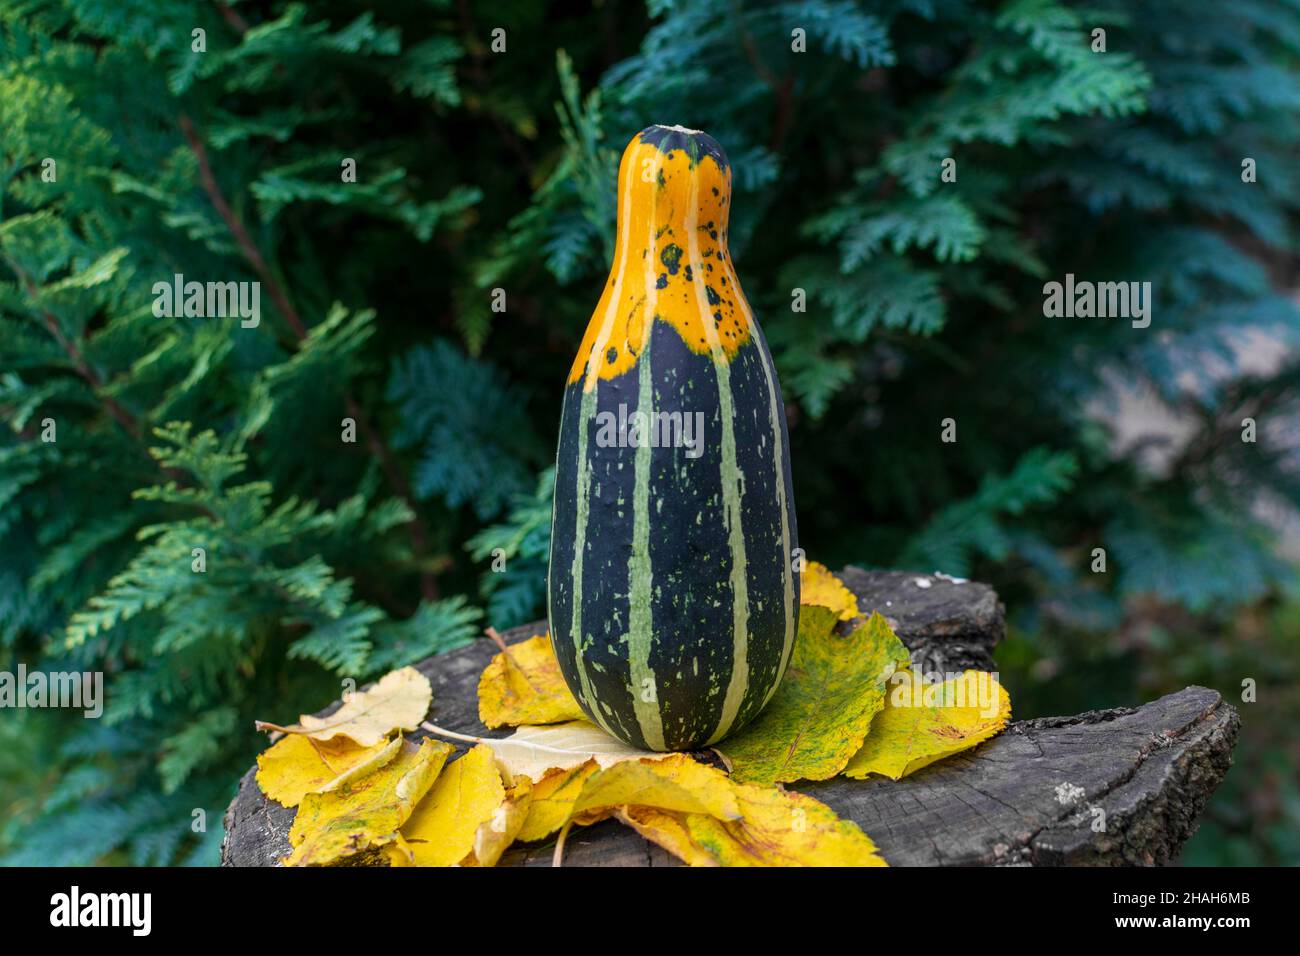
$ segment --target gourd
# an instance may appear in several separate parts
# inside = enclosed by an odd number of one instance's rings
[[[799,610],[799,577],[794,568],[797,538],[784,407],[773,359],[740,286],[727,244],[732,172],[720,144],[700,131],[652,125],[635,136],[622,155],[618,179],[616,250],[610,273],[568,376],[559,433],[548,584],[549,633],[564,679],[591,721],[633,746],[660,751],[690,749],[713,743],[744,726],[770,701],[791,659]]]

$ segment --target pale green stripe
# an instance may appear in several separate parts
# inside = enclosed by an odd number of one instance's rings
[[[721,467],[724,513],[732,559],[730,579],[733,592],[733,666],[718,726],[708,743],[716,742],[728,733],[735,722],[749,686],[749,670],[747,658],[749,609],[746,572],[747,564],[743,531],[741,505],[743,477],[738,469],[734,429],[734,406],[730,380],[730,367],[721,346],[717,344],[714,348],[719,390],[719,408],[722,421],[722,463]]]
[[[697,303],[717,374],[722,437],[721,473],[725,522],[732,559],[730,577],[733,594],[733,647],[732,668],[718,725],[707,743],[714,743],[731,731],[749,687],[749,668],[747,659],[749,604],[746,573],[747,565],[742,519],[743,476],[738,467],[734,427],[734,405],[730,379],[730,364],[719,338],[714,320],[708,308],[704,277],[698,249],[698,179],[692,181],[688,203],[687,231],[689,260],[693,267]]]
[[[591,471],[587,455],[589,425],[594,417],[596,406],[596,389],[583,390],[578,419],[578,445],[577,508],[575,530],[575,549],[572,567],[572,629],[577,667],[583,700],[599,725],[609,733],[613,734],[592,691],[584,659],[585,642],[582,630],[583,568],[586,535],[590,508],[590,493]]]
[[[786,486],[783,465],[785,455],[780,418],[785,412],[778,399],[775,371],[770,356],[758,340],[758,327],[731,263],[727,261],[723,265],[735,294],[750,326],[750,334],[762,362],[769,395],[769,423],[774,443],[774,464],[778,504],[780,511],[783,556],[782,563],[785,625],[782,655],[776,679],[764,698],[764,707],[776,691],[788,666],[795,639],[795,605],[793,591],[793,570]]]
[[[779,401],[775,375],[769,356],[758,339],[758,329],[750,313],[750,334],[758,351],[764,368],[769,394],[770,427],[774,443],[774,459],[777,496],[780,513],[782,541],[782,562],[785,628],[781,661],[775,680],[764,698],[765,707],[779,685],[788,665],[794,642],[795,630],[792,557],[787,505],[787,492],[783,464],[785,454],[780,420],[778,416],[784,415],[784,410]],[[733,274],[732,286],[737,296],[750,312]]]
[[[591,469],[587,453],[589,425],[594,418],[597,404],[596,397],[600,379],[596,373],[598,358],[603,353],[612,329],[615,311],[619,306],[623,285],[623,272],[627,265],[629,242],[631,203],[631,189],[623,196],[619,222],[622,226],[616,260],[611,271],[615,284],[608,302],[601,329],[588,357],[587,373],[583,380],[582,398],[578,419],[577,483],[576,492],[577,509],[575,532],[575,548],[571,572],[573,595],[572,631],[582,698],[596,721],[603,729],[615,736],[591,689],[584,658],[585,641],[582,629],[583,563],[590,506]]]
[[[774,465],[778,503],[780,511],[783,557],[782,562],[785,625],[782,655],[776,680],[765,696],[764,707],[768,703],[778,687],[788,666],[796,635],[791,542],[789,524],[788,497],[783,465],[785,455],[780,416],[784,416],[784,409],[779,401],[776,374],[770,356],[758,340],[759,336],[758,327],[731,263],[727,261],[723,265],[735,294],[750,326],[750,334],[762,362],[769,395],[769,423],[774,443]]]
[[[652,447],[644,434],[635,451],[635,483],[633,501],[634,524],[632,553],[628,565],[630,602],[628,644],[630,671],[630,690],[638,724],[648,747],[654,750],[665,750],[662,720],[657,697],[658,690],[653,669],[648,664],[653,643],[652,598],[653,575],[649,549],[650,515],[649,491]],[[638,411],[650,416],[653,406],[650,348],[644,348],[638,358]]]
[[[635,452],[633,510],[633,543],[628,565],[629,591],[629,689],[637,722],[648,747],[655,750],[666,749],[655,673],[648,663],[654,641],[652,603],[653,571],[649,548],[650,510],[649,492],[652,451],[648,434],[643,434]],[[646,299],[643,314],[643,340],[638,345],[638,413],[644,413],[646,421],[653,421],[654,404],[650,349],[657,306],[657,291],[654,274],[654,257],[652,253],[644,257],[643,269]],[[654,253],[657,232],[656,207],[652,207],[648,220],[647,249]],[[657,179],[662,162],[661,154],[656,150],[651,179]]]

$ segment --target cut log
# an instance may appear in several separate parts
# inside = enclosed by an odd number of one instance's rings
[[[1078,716],[1015,721],[997,738],[898,781],[836,779],[796,786],[860,825],[892,865],[1151,865],[1169,863],[1195,829],[1200,812],[1229,767],[1239,724],[1236,712],[1213,690],[1193,686],[1140,707],[1089,712]],[[904,572],[868,572],[850,568],[841,573],[864,611],[881,610],[925,670],[992,669],[991,651],[1003,632],[1003,612],[995,593],[986,585]],[[295,813],[263,797],[250,769],[226,815],[222,865],[269,867],[289,853],[287,834]],[[506,731],[489,732],[477,719],[477,680],[497,649],[487,640],[417,664],[433,686],[432,720],[447,729],[478,736],[506,736]],[[678,860],[614,821],[571,831],[565,846],[565,865],[673,866]],[[502,859],[501,865],[551,865],[550,846],[516,846]],[[510,630],[504,637],[511,643],[545,632],[545,621]]]
[[[952,672],[969,669],[994,670],[993,649],[1005,632],[1004,609],[993,589],[987,585],[944,576],[902,572],[870,572],[849,565],[838,576],[856,594],[861,612],[879,611],[910,650],[914,670],[928,673],[933,671]]]

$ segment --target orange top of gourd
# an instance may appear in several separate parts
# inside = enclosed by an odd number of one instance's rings
[[[593,389],[599,378],[609,379],[632,369],[648,342],[654,319],[670,324],[694,352],[713,355],[716,361],[729,361],[750,336],[751,314],[733,269],[726,241],[731,191],[731,168],[722,147],[704,132],[657,124],[638,133],[625,149],[619,168],[616,252],[602,296],[589,323],[568,380],[571,384],[586,376],[584,388]]]

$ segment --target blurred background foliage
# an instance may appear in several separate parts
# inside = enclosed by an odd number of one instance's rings
[[[705,128],[726,146],[737,175],[732,242],[747,293],[774,347],[788,405],[802,546],[825,563],[937,570],[993,582],[1009,608],[1010,634],[998,657],[1020,717],[1138,703],[1195,681],[1240,704],[1245,725],[1236,765],[1185,854],[1194,863],[1300,863],[1300,592],[1296,590],[1297,208],[1300,203],[1300,4],[1295,0],[1003,0],[442,2],[0,0],[0,475],[0,669],[104,670],[108,707],[101,721],[57,711],[6,711],[0,719],[0,860],[11,863],[214,863],[224,807],[259,747],[253,718],[287,720],[388,669],[542,615],[553,445],[563,380],[609,264],[617,154],[650,122]],[[1082,279],[1152,282],[1153,321],[1043,318],[1043,284],[1069,272]],[[263,321],[153,315],[153,284],[178,274],[201,281],[261,281]],[[1258,421],[1259,441],[1241,441],[1243,417]],[[944,418],[956,419],[957,443],[939,441]],[[1258,702],[1240,703],[1244,679],[1257,681]],[[939,181],[946,157],[956,159],[956,183]],[[356,183],[341,182],[343,160],[356,160]]]

